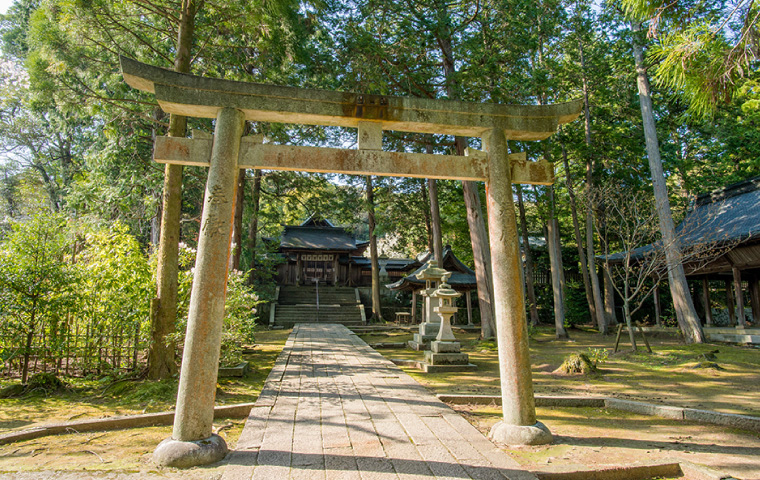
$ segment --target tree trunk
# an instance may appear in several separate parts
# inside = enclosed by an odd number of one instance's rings
[[[556,335],[557,338],[570,338],[564,326],[565,319],[564,296],[564,289],[563,268],[561,252],[561,244],[559,232],[559,223],[553,214],[547,225],[546,230],[546,236],[549,253],[551,269],[554,306],[554,311]]]
[[[599,280],[595,266],[595,260],[593,236],[594,224],[592,203],[589,195],[587,200],[586,217],[586,261],[593,299],[593,312],[601,335],[608,334],[607,322],[604,313]],[[579,36],[579,47],[584,103],[584,123],[585,143],[589,148],[592,144],[590,113],[589,90],[588,80],[586,75],[585,56],[582,41]],[[586,161],[586,172],[587,192],[591,193],[593,186],[593,175],[594,163],[593,156],[590,152]]]
[[[583,238],[581,234],[577,209],[577,204],[569,168],[567,151],[563,142],[562,145],[563,162],[566,174],[565,176],[570,202],[570,206],[579,259],[588,308],[592,322],[596,317],[596,310],[594,306],[593,296],[589,276],[585,253],[583,245]]]
[[[424,215],[427,240],[427,247],[429,252],[434,252],[433,229],[431,219],[431,214],[429,200],[429,195],[427,187],[427,181],[423,179],[421,182],[420,192],[421,200],[424,206],[423,211]]]
[[[36,300],[33,304],[30,324],[29,325],[29,330],[27,333],[24,352],[21,383],[26,384],[28,380],[29,364],[31,353],[31,349],[35,327]]]
[[[430,205],[433,251],[434,257],[437,261],[439,266],[443,268],[443,250],[440,212],[438,202],[437,181],[434,179],[427,179],[428,193]]]
[[[438,200],[437,183],[436,179],[427,179],[428,194],[429,198],[432,237],[433,253],[434,257],[437,261],[439,266],[443,268],[443,255],[442,234],[440,212]],[[432,144],[428,142],[426,145],[426,153],[430,154],[434,153]]]
[[[228,271],[240,271],[240,262],[242,247],[242,229],[243,207],[245,193],[244,189],[245,185],[246,174],[245,169],[240,168],[238,172],[237,185],[232,230],[229,262],[228,267]]]
[[[607,268],[603,266],[603,271],[605,290],[605,313],[608,318],[608,325],[615,325],[618,323],[615,312],[615,294],[611,276]]]
[[[630,310],[630,303],[627,297],[627,293],[628,291],[626,286],[626,296],[623,303],[625,319],[627,328],[629,333],[629,337],[633,351],[635,352],[637,351],[637,347],[634,333],[634,329],[631,315]]]
[[[586,261],[590,280],[594,302],[594,308],[597,323],[600,334],[605,335],[608,333],[608,329],[607,322],[605,317],[599,279],[596,270],[593,233],[594,227],[594,223],[592,202],[590,193],[593,187],[593,161],[590,156],[587,162],[586,170],[587,190],[589,193],[587,200],[586,217],[586,251],[587,257]]]
[[[251,262],[249,266],[249,273],[248,284],[253,286],[255,278],[255,268],[258,225],[258,215],[259,211],[262,174],[260,169],[255,169],[251,205],[253,210],[248,235],[248,244],[251,257]]]
[[[495,334],[495,325],[490,251],[487,232],[477,183],[473,181],[463,181],[463,190],[474,260],[481,319],[481,338],[492,338]],[[441,51],[446,93],[449,99],[455,100],[459,98],[455,83],[456,68],[453,56],[452,43],[452,32],[447,27],[436,33],[439,46]],[[455,137],[456,155],[464,156],[467,143],[465,137]],[[449,18],[448,6],[441,4],[441,17]]]
[[[647,152],[654,190],[655,201],[665,250],[670,290],[679,326],[687,343],[704,343],[705,339],[699,318],[696,313],[688,287],[681,259],[680,241],[676,236],[660,154],[657,136],[649,83],[645,66],[643,48],[638,38],[638,33],[641,29],[641,23],[633,21],[632,28],[634,34],[632,38],[636,69],[640,104]]]
[[[372,292],[372,314],[371,321],[383,321],[381,308],[380,285],[377,244],[375,233],[375,210],[373,185],[371,176],[366,176],[366,192],[369,232],[371,264]]]
[[[530,313],[531,325],[536,326],[539,322],[534,283],[534,272],[532,256],[529,241],[526,218],[521,185],[517,184],[515,186],[517,196],[520,221],[520,225],[523,242],[523,251],[525,258],[525,282]]]
[[[156,380],[170,377],[177,373],[176,354],[176,345],[167,339],[175,330],[177,312],[178,258],[181,209],[182,166],[167,164],[165,169],[164,191],[157,275],[159,306],[152,320],[152,337],[148,357],[148,378]],[[195,0],[183,0],[181,10],[174,70],[183,73],[190,73],[191,52],[194,30],[194,23],[197,7]],[[177,115],[170,115],[169,137],[186,137],[187,122],[185,117]]]
[[[493,338],[495,334],[495,322],[493,310],[493,294],[490,251],[487,241],[487,235],[477,183],[472,181],[463,181],[463,188],[474,261],[476,276],[477,291],[481,321],[481,339]]]

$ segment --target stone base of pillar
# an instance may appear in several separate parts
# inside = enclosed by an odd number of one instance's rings
[[[431,351],[424,351],[424,362],[431,365],[469,365],[469,359],[468,354],[462,353],[435,353]]]
[[[435,353],[460,353],[461,349],[461,345],[459,342],[439,341],[433,341],[431,344],[431,351]]]
[[[218,462],[225,458],[228,451],[227,445],[224,439],[218,435],[212,434],[210,438],[194,441],[181,441],[170,438],[163,440],[156,448],[153,454],[153,460],[156,465],[179,468],[188,468]]]
[[[540,445],[552,443],[553,437],[548,428],[542,422],[537,422],[533,425],[527,426],[513,425],[500,421],[493,426],[488,435],[491,440],[507,445]]]

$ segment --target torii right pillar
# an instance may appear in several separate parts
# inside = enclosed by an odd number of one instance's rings
[[[489,436],[493,440],[510,445],[535,445],[552,443],[552,435],[548,428],[536,419],[525,306],[521,281],[521,264],[512,188],[511,169],[505,131],[499,127],[484,133],[483,142],[489,156],[488,180],[486,186],[489,234],[493,275],[494,301],[502,402],[503,419],[491,428]]]

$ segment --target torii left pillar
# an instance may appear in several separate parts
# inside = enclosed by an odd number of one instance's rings
[[[210,165],[205,193],[194,278],[191,294],[185,342],[172,436],[159,444],[153,455],[154,461],[160,465],[184,468],[216,462],[224,458],[228,450],[225,440],[212,432],[215,399],[227,280],[227,271],[238,171],[238,160],[245,119],[243,112],[233,108],[222,108],[217,115]]]

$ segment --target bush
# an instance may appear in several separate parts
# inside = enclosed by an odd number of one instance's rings
[[[224,366],[234,366],[242,362],[242,345],[255,343],[255,325],[258,313],[257,306],[264,302],[253,288],[247,284],[248,272],[234,271],[229,271],[226,294],[224,322],[221,343],[220,364]],[[180,266],[178,296],[178,318],[176,331],[172,336],[172,340],[178,345],[182,345],[185,336],[196,255],[196,250],[180,244]]]
[[[566,300],[565,327],[572,327],[578,325],[591,323],[588,305],[583,284],[578,282],[568,281],[566,285]]]

